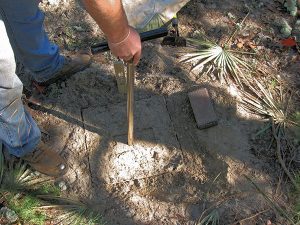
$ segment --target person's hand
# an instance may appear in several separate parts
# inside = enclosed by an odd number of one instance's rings
[[[141,41],[140,37],[138,33],[134,28],[130,27],[129,27],[127,35],[124,39],[117,43],[111,42],[108,38],[108,44],[112,54],[119,58],[124,60],[125,61],[130,61],[132,58],[134,64],[137,65],[140,59],[141,55],[141,49],[142,49],[141,45]]]

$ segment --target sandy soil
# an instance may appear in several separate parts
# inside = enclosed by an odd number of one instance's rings
[[[91,67],[75,75],[65,82],[49,86],[45,97],[41,99],[41,106],[34,107],[34,117],[43,129],[48,143],[55,146],[67,160],[71,168],[64,178],[68,188],[64,194],[77,197],[92,204],[109,224],[194,224],[215,208],[220,216],[220,224],[265,224],[269,220],[276,224],[285,224],[284,220],[269,207],[261,195],[257,193],[245,176],[249,176],[265,191],[277,197],[279,202],[287,199],[283,191],[276,186],[279,174],[276,166],[257,156],[257,149],[265,147],[257,145],[259,137],[253,136],[264,124],[261,119],[244,111],[239,104],[234,86],[227,87],[208,77],[201,77],[196,73],[189,72],[189,67],[178,62],[177,52],[182,49],[160,46],[160,40],[144,43],[143,57],[136,71],[135,94],[135,144],[131,146],[126,145],[126,97],[118,92],[113,72],[111,56],[107,54],[96,56]],[[47,17],[46,26],[51,39],[60,45],[64,53],[86,49],[94,42],[103,38],[101,33],[92,20],[83,10],[72,1],[64,1],[58,6],[50,5],[45,0],[42,5]],[[203,30],[214,40],[222,40],[230,34],[234,26],[226,14],[230,11],[237,19],[245,17],[245,1],[192,1],[179,12],[181,34],[193,37],[199,30]],[[274,17],[273,11],[289,17],[277,8],[281,6],[271,1],[260,1],[264,4],[258,8],[255,1],[246,2],[249,6],[255,9],[251,15],[243,32],[261,32],[261,57],[265,56],[265,63],[277,68],[289,68],[286,72],[288,79],[299,85],[299,71],[297,66],[288,67],[286,62],[280,59],[287,59],[297,54],[277,46],[278,32],[271,22]],[[210,93],[218,119],[218,126],[203,130],[197,129],[187,93],[201,87],[206,87]],[[238,221],[256,214],[253,218],[237,223]],[[264,43],[265,39],[274,43]]]

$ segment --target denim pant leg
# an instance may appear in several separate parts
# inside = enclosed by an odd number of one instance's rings
[[[34,79],[40,82],[46,81],[63,66],[64,61],[64,57],[60,55],[58,46],[50,42],[43,26],[44,19],[44,15],[38,7],[40,0],[0,0],[0,10],[7,29],[8,35],[15,53],[16,58],[22,62],[29,70],[33,72]]]
[[[0,141],[9,152],[10,153],[18,157],[24,156],[26,154],[33,151],[39,142],[40,140],[41,134],[39,129],[29,113],[25,110],[21,99],[23,86],[22,83],[15,73],[16,66],[13,52],[7,34],[4,23],[0,13]]]

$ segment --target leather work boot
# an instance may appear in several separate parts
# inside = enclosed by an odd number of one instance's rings
[[[39,172],[53,177],[59,177],[63,175],[67,172],[67,164],[65,160],[56,152],[41,141],[34,152],[30,153],[26,155],[21,158],[23,160],[27,163],[33,168]]]
[[[57,72],[48,80],[44,82],[38,82],[38,84],[43,86],[47,86],[54,83],[58,81],[63,81],[67,79],[73,75],[74,74],[87,68],[91,63],[91,57],[87,54],[75,54],[77,55],[69,56],[65,56],[65,61],[63,67]]]

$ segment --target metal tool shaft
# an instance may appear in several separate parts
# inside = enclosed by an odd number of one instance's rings
[[[166,27],[163,27],[153,30],[140,33],[141,40],[142,42],[159,38],[168,35],[168,28]],[[107,42],[104,42],[96,44],[92,46],[91,45],[91,50],[92,54],[97,54],[103,52],[105,52],[109,50],[109,47]]]
[[[128,128],[128,145],[133,145],[134,137],[134,112],[133,114],[134,108],[134,66],[133,62],[128,62],[127,65],[127,110]]]

